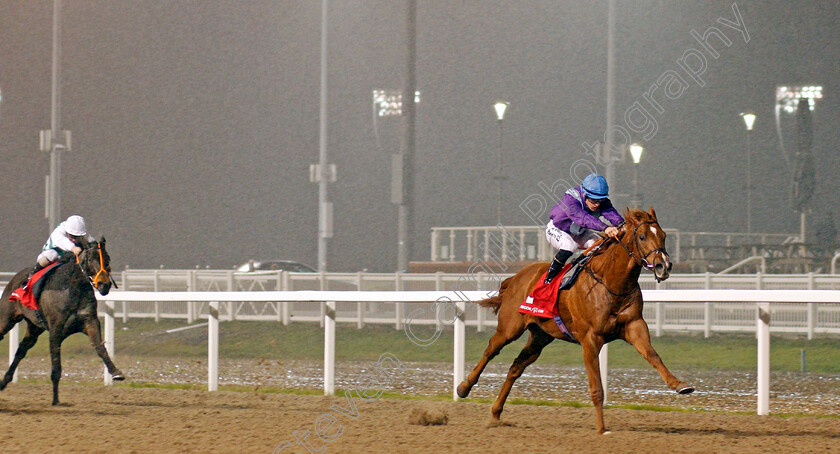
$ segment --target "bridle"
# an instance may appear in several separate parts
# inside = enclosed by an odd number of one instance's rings
[[[640,257],[634,254],[625,244],[617,240],[615,241],[635,260],[637,264],[648,270],[653,271],[655,265],[648,260],[648,258],[651,254],[655,254],[659,253],[663,256],[663,260],[670,261],[670,256],[663,246],[652,250]],[[640,227],[647,224],[655,224],[659,226],[658,221],[644,221],[635,227],[632,234],[637,251],[642,251],[641,245],[638,238],[637,232]],[[657,276],[656,280],[660,283],[660,279]]]
[[[79,266],[85,276],[91,284],[91,285],[95,287],[95,283],[100,274],[104,273],[109,275],[109,280],[110,282],[110,277],[109,273],[105,270],[104,265],[104,261],[101,243],[96,243],[99,256],[99,269],[93,277],[91,277],[86,268],[80,261],[80,254],[76,256],[76,262]],[[90,249],[86,249],[83,253],[87,252]]]
[[[656,248],[641,256],[635,254],[621,241],[615,238],[615,242],[620,245],[639,266],[653,272],[655,265],[648,260],[651,254],[661,254],[666,261],[670,261],[670,256],[663,247]],[[587,272],[595,281],[603,286],[612,295],[616,297],[624,297],[629,295],[635,291],[635,288],[623,293],[617,293],[611,290],[601,278],[597,276],[591,268],[591,262],[587,262],[583,267]],[[644,221],[637,225],[633,230],[632,234],[637,251],[642,251],[641,245],[638,238],[637,232],[640,227],[647,224],[654,224],[659,225],[657,221]],[[611,239],[613,237],[608,237],[583,253],[592,255]],[[661,281],[654,273],[655,278],[659,283]]]

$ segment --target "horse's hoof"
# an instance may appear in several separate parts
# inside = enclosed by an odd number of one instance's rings
[[[4,390],[6,388],[7,384],[7,382],[5,381],[0,381],[0,391]]]
[[[470,389],[466,386],[466,382],[464,381],[465,382],[461,382],[457,388],[457,395],[461,398],[465,398],[469,395],[470,391]]]
[[[678,393],[683,395],[690,394],[694,391],[694,387],[688,386],[689,385],[685,385],[680,387],[676,390]]]
[[[605,431],[600,434],[603,435],[607,435],[611,434],[611,431],[607,430],[605,430]]]
[[[112,379],[116,381],[123,381],[125,380],[125,376],[121,373],[117,373],[117,374],[112,375]]]

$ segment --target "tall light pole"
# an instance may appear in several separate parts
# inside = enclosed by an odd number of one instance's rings
[[[415,111],[416,87],[416,0],[409,0],[407,4],[406,19],[407,38],[406,43],[406,66],[405,83],[402,96],[403,127],[403,142],[401,152],[402,194],[400,203],[398,207],[398,248],[397,265],[398,271],[408,272],[413,243],[412,238],[414,214],[414,175],[416,119]]]
[[[756,117],[755,113],[749,112],[745,112],[740,114],[745,124],[747,132],[747,176],[746,180],[747,190],[747,233],[752,234],[751,227],[751,135]]]
[[[641,145],[635,143],[630,145],[629,150],[634,164],[633,166],[634,170],[633,183],[633,199],[630,204],[640,209],[641,202],[638,190],[638,168],[644,149]]]
[[[50,173],[46,179],[46,187],[45,213],[48,220],[48,232],[58,225],[60,214],[60,204],[61,184],[60,175],[62,151],[69,151],[71,140],[70,131],[62,131],[60,122],[61,116],[61,106],[60,102],[61,92],[61,76],[60,72],[61,50],[60,38],[61,34],[61,0],[53,0],[52,69],[51,104],[51,130],[41,130],[40,137],[40,150],[50,152]],[[63,136],[63,143],[59,142],[59,135]]]
[[[502,182],[504,178],[502,174],[502,160],[503,138],[503,121],[506,110],[509,106],[509,103],[505,101],[499,100],[494,103],[494,108],[497,118],[499,134],[499,141],[497,167],[497,173],[495,177],[497,181],[496,221],[496,225],[501,225],[501,210],[502,188]]]
[[[614,93],[615,81],[614,60],[615,62],[614,49],[615,21],[615,0],[608,0],[607,51],[607,74],[606,125],[605,140],[601,157],[605,170],[605,177],[609,184],[614,184],[614,166],[616,159],[613,151],[614,141],[614,133],[613,129],[614,117],[614,101],[615,97]],[[606,372],[606,364],[603,364],[604,370]],[[607,383],[604,378],[603,383]]]
[[[319,183],[318,258],[318,271],[327,272],[327,256],[328,238],[332,238],[332,205],[328,198],[328,184],[336,179],[335,166],[328,163],[328,142],[327,127],[328,101],[327,94],[328,84],[327,45],[328,15],[327,0],[322,0],[321,40],[320,91],[319,130],[319,163],[310,167],[310,181]]]
[[[805,243],[805,234],[807,206],[813,194],[814,186],[814,180],[813,167],[808,172],[802,167],[809,161],[810,151],[809,136],[813,133],[803,130],[800,122],[801,114],[805,113],[804,109],[807,105],[808,112],[814,111],[817,101],[823,98],[823,87],[818,85],[782,85],[776,87],[776,101],[775,112],[777,133],[781,149],[788,164],[793,166],[794,175],[792,199],[793,208],[800,212],[800,240]],[[797,113],[797,134],[799,139],[796,156],[793,163],[789,158],[782,139],[780,114],[782,111],[789,114]],[[805,143],[800,142],[805,139]]]

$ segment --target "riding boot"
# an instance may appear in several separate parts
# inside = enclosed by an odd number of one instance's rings
[[[36,263],[36,264],[30,271],[23,283],[22,287],[23,287],[25,290],[27,286],[29,281],[36,273],[44,268],[44,267],[39,264],[41,263]]]
[[[546,278],[543,284],[548,285],[553,279],[562,269],[568,259],[573,255],[573,251],[562,250],[561,248],[557,253],[552,262],[548,270]]]

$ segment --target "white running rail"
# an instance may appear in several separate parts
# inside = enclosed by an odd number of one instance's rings
[[[324,391],[326,395],[334,395],[335,327],[335,304],[339,302],[354,303],[369,302],[438,303],[442,305],[453,305],[456,309],[452,322],[454,326],[454,361],[453,398],[457,400],[456,387],[464,378],[465,321],[463,316],[467,303],[489,296],[487,291],[458,292],[450,291],[286,291],[252,292],[143,292],[115,291],[100,299],[109,307],[116,301],[155,301],[186,302],[205,301],[212,307],[208,327],[208,391],[218,390],[218,303],[229,301],[266,302],[287,301],[317,303],[325,303],[327,308],[324,315],[325,341]],[[643,290],[643,298],[648,303],[669,302],[673,303],[726,302],[756,303],[756,331],[758,348],[757,363],[758,415],[769,415],[769,360],[771,305],[776,303],[799,304],[840,303],[840,290]],[[113,312],[106,311],[105,335],[113,352]],[[410,316],[405,322],[410,325]]]

